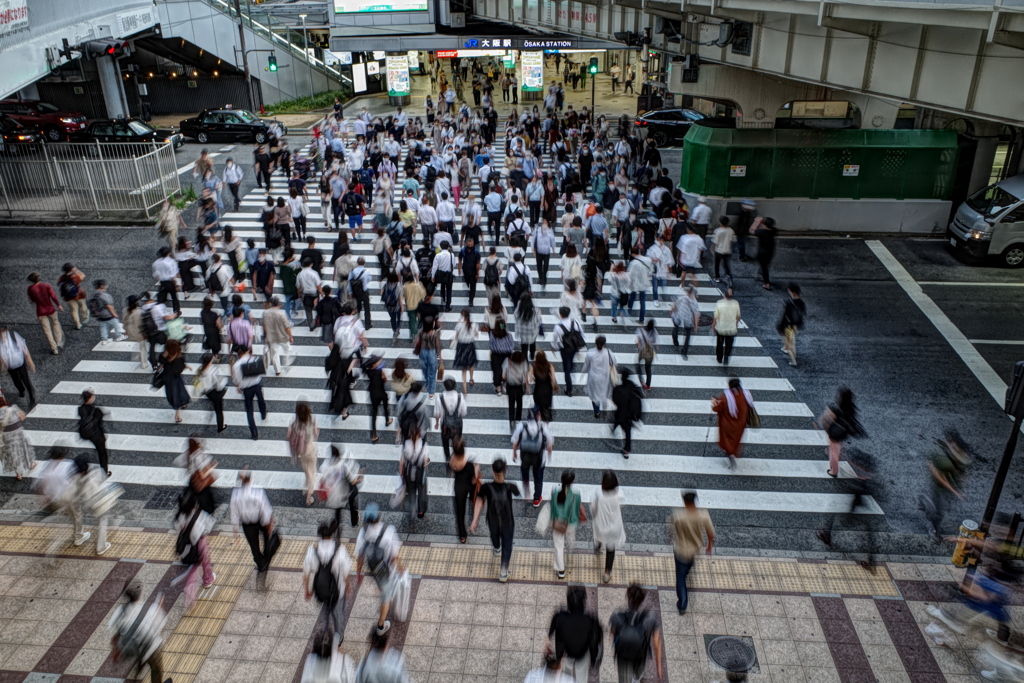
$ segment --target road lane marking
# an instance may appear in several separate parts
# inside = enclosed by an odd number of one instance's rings
[[[951,346],[998,404],[1003,408],[1007,386],[996,372],[981,355],[968,339],[939,307],[923,290],[920,285],[882,243],[877,240],[867,240],[866,244],[886,268],[897,282]]]

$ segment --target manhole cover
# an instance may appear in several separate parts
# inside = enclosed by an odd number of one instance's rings
[[[740,672],[747,672],[755,664],[755,654],[753,649],[740,639],[732,636],[720,636],[710,642],[707,649],[709,657],[717,664],[727,671]]]

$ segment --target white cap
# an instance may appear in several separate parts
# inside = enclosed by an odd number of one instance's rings
[[[702,196],[698,196],[697,201],[701,204],[705,204],[706,202],[706,197]]]

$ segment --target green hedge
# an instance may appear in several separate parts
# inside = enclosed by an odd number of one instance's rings
[[[351,92],[347,87],[338,90],[318,93],[312,98],[308,96],[279,102],[271,105],[266,106],[267,111],[277,114],[302,113],[332,107],[335,97],[339,97],[344,104],[351,97]]]

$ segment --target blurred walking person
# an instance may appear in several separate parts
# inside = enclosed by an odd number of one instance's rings
[[[966,445],[956,430],[948,429],[941,439],[936,440],[936,447],[930,455],[928,467],[931,477],[931,481],[927,493],[920,494],[919,503],[929,523],[929,535],[936,544],[940,543],[943,537],[939,529],[942,524],[943,518],[952,495],[963,501],[964,497],[962,490],[964,472],[970,460]]]
[[[469,375],[469,386],[473,386],[475,382],[473,377],[477,360],[475,341],[479,331],[479,326],[472,322],[470,309],[466,308],[461,311],[460,318],[456,324],[452,341],[455,350],[454,367],[461,370],[462,382],[462,393],[467,395],[467,371]]]
[[[687,577],[694,563],[696,555],[702,551],[708,556],[712,554],[715,537],[715,530],[708,511],[696,506],[696,493],[692,491],[682,492],[683,507],[675,510],[671,516],[669,523],[673,539],[674,551],[676,589],[677,601],[676,606],[679,614],[685,614],[688,607]]]
[[[167,341],[164,351],[161,355],[157,373],[162,380],[166,398],[168,403],[175,411],[175,422],[182,423],[181,410],[190,403],[190,398],[182,378],[183,373],[192,368],[185,363],[180,342],[174,339]]]
[[[602,548],[606,551],[602,582],[610,583],[616,550],[624,545],[626,541],[622,511],[626,499],[619,489],[618,476],[611,470],[607,470],[602,474],[601,487],[594,494],[590,507],[595,553],[599,554]]]
[[[578,679],[568,674],[563,672],[563,660],[553,652],[548,651],[544,653],[544,662],[542,666],[529,671],[523,681],[523,683],[574,683],[578,680],[587,680],[585,679]]]
[[[103,556],[111,546],[111,543],[107,541],[108,511],[123,493],[123,488],[107,481],[108,475],[101,470],[99,466],[89,463],[86,455],[82,454],[75,458],[76,474],[75,480],[80,505],[84,513],[88,513],[96,519],[97,534],[96,543],[96,556]]]
[[[380,593],[380,601],[379,616],[373,636],[380,636],[386,634],[392,625],[387,619],[393,594],[397,587],[399,573],[404,569],[398,557],[401,545],[393,525],[384,526],[380,519],[380,511],[377,504],[370,502],[364,510],[364,523],[358,534],[355,546],[357,558],[357,586],[362,584],[364,565],[375,581]]]
[[[769,217],[765,217],[760,220],[760,224],[755,226],[753,233],[757,240],[758,246],[757,257],[760,267],[763,283],[762,287],[766,290],[771,290],[769,267],[775,252],[775,243],[777,232],[774,219]]]
[[[36,315],[53,355],[57,355],[64,344],[64,337],[56,311],[64,310],[53,289],[49,284],[42,281],[41,275],[37,272],[33,272],[28,275],[28,280],[31,284],[28,288],[28,297],[34,304],[36,308]]]
[[[566,591],[566,608],[553,614],[548,631],[548,651],[557,662],[561,662],[563,675],[570,681],[585,683],[589,680],[589,674],[591,667],[600,665],[603,636],[603,631],[600,621],[594,616],[586,612],[587,588],[580,585],[569,585]],[[549,680],[542,677],[541,681]]]
[[[553,494],[550,503],[550,510],[554,551],[554,568],[559,579],[565,579],[565,549],[567,544],[569,553],[572,554],[575,544],[577,526],[581,522],[586,522],[586,515],[581,496],[571,488],[575,480],[575,472],[571,469],[563,471],[560,478],[561,486],[558,492]]]
[[[855,404],[852,391],[847,387],[841,386],[838,391],[834,402],[828,406],[819,418],[818,423],[825,432],[828,438],[828,445],[829,467],[827,474],[834,478],[838,476],[839,470],[839,462],[842,455],[843,445],[849,438],[863,436],[865,432],[857,417],[858,410]]]
[[[711,247],[714,257],[714,282],[720,282],[720,266],[724,271],[728,286],[732,286],[732,277],[730,265],[733,247],[736,242],[736,234],[730,226],[728,216],[720,216],[719,225],[713,232],[711,240]]]
[[[313,637],[313,647],[311,653],[306,657],[299,683],[348,683],[355,680],[355,668],[352,658],[340,651],[333,641],[333,635],[326,629],[316,633]]]
[[[716,337],[716,359],[720,364],[727,365],[731,356],[735,338],[738,333],[738,326],[741,316],[739,303],[733,299],[733,289],[729,287],[723,291],[723,298],[718,301],[715,306],[711,331]]]
[[[477,494],[477,487],[481,484],[479,469],[479,465],[467,456],[464,445],[460,438],[454,445],[451,459],[448,461],[448,465],[454,476],[454,509],[457,531],[461,543],[466,543],[467,537],[466,521],[465,521],[467,502],[471,497],[470,505],[474,505]]]
[[[78,408],[79,423],[78,428],[79,436],[84,440],[92,443],[97,452],[97,459],[102,470],[107,477],[112,476],[109,469],[104,420],[106,412],[95,404],[95,394],[90,390],[86,390],[81,394],[82,402]]]
[[[0,369],[7,371],[18,392],[20,398],[24,398],[27,392],[29,400],[29,407],[34,406],[36,402],[35,389],[30,377],[29,372],[35,373],[36,368],[24,338],[16,332],[9,330],[6,326],[0,325]]]
[[[742,439],[745,431],[749,424],[751,416],[756,414],[752,397],[749,391],[741,387],[741,381],[737,378],[731,378],[725,391],[717,397],[712,399],[711,406],[718,419],[718,444],[729,460],[729,469],[736,468],[736,459],[742,456]]]
[[[854,476],[843,479],[844,488],[850,499],[849,507],[845,512],[833,514],[828,525],[817,530],[816,535],[826,546],[833,547],[833,534],[838,522],[841,526],[851,530],[855,522],[863,522],[866,539],[866,559],[859,561],[862,567],[875,571],[873,564],[876,545],[875,536],[871,529],[871,514],[856,514],[859,507],[869,508],[865,511],[871,513],[870,497],[872,493],[871,488],[875,469],[873,459],[866,454],[853,449],[847,459]]]
[[[624,458],[628,459],[631,449],[631,436],[634,423],[642,420],[643,395],[639,387],[631,380],[629,369],[623,368],[620,373],[620,383],[612,389],[612,401],[615,406],[614,416],[612,426],[613,435],[617,428],[622,428],[624,435],[624,442],[621,452]]]
[[[87,296],[83,283],[86,276],[70,262],[62,265],[62,275],[58,278],[57,282],[61,297],[68,305],[76,330],[80,330],[84,324],[88,322],[90,317],[86,302]]]
[[[158,591],[152,602],[147,605],[141,598],[141,592],[138,585],[127,586],[124,592],[127,602],[117,607],[107,625],[108,631],[112,633],[112,659],[116,663],[122,659],[129,661],[131,665],[128,675],[137,670],[141,679],[141,669],[148,664],[150,671],[150,680],[155,682],[172,683],[171,677],[164,679],[161,649],[163,642],[162,631],[168,615],[163,608],[163,593]]]
[[[407,499],[411,517],[414,509],[417,517],[422,519],[427,509],[427,478],[426,474],[430,461],[425,435],[421,433],[419,425],[414,424],[410,427],[409,432],[400,449],[399,474],[405,486]]]
[[[213,353],[206,353],[201,357],[199,370],[196,374],[193,385],[197,395],[206,397],[212,404],[216,418],[217,432],[223,432],[226,428],[223,403],[226,392],[227,378],[222,369],[215,364],[215,357]]]
[[[587,382],[586,389],[593,408],[595,418],[599,418],[604,402],[611,397],[614,384],[612,378],[612,374],[616,369],[616,360],[614,354],[605,345],[607,339],[603,336],[598,336],[595,340],[595,348],[588,351],[582,371],[587,375]]]
[[[481,512],[487,507],[486,520],[489,528],[491,543],[496,555],[500,555],[499,581],[503,583],[508,582],[510,561],[513,545],[515,524],[512,506],[512,497],[521,495],[518,487],[513,483],[506,483],[506,462],[500,458],[491,463],[493,481],[482,484],[475,503],[473,519],[469,531],[475,533]],[[539,505],[539,501],[534,504]]]
[[[400,651],[389,647],[389,636],[386,631],[382,632],[378,629],[370,634],[370,648],[356,670],[355,683],[408,683],[409,679],[404,659]]]
[[[783,337],[784,343],[781,350],[789,356],[791,366],[796,366],[796,341],[797,331],[803,324],[806,313],[806,304],[801,298],[801,289],[798,283],[791,283],[787,286],[788,297],[784,305],[782,316],[777,328]]]
[[[191,492],[187,492],[182,496],[175,524],[178,532],[175,550],[181,562],[186,566],[184,594],[186,610],[190,609],[197,599],[198,569],[203,568],[203,588],[210,588],[216,580],[216,575],[213,570],[207,536],[213,529],[215,522],[212,516],[200,507]]]
[[[240,527],[248,543],[258,572],[263,573],[267,571],[276,549],[271,543],[274,523],[271,505],[264,489],[252,486],[250,469],[243,469],[238,473],[239,484],[232,492],[230,503],[230,516],[236,540]],[[260,540],[261,535],[263,539],[263,547],[261,551]]]
[[[320,470],[320,487],[326,494],[324,501],[327,508],[334,511],[335,537],[339,541],[342,524],[342,510],[348,505],[351,525],[355,529],[358,525],[359,516],[358,505],[358,485],[363,481],[363,471],[348,451],[341,451],[337,445],[331,445],[331,458],[325,460]]]
[[[672,339],[675,347],[679,346],[678,336],[681,327],[685,335],[681,354],[684,360],[688,360],[688,354],[692,334],[699,329],[700,313],[699,303],[697,299],[696,289],[691,285],[687,285],[680,294],[676,296],[671,307],[670,314],[673,325]]]
[[[301,466],[305,475],[305,497],[307,506],[312,505],[313,495],[316,479],[316,468],[318,456],[318,447],[317,442],[320,432],[319,428],[308,404],[304,401],[297,401],[295,408],[295,417],[287,431],[287,438],[292,459]]]
[[[657,353],[657,348],[659,341],[659,336],[655,326],[655,319],[649,319],[646,324],[636,329],[635,340],[638,352],[638,359],[636,368],[637,376],[646,378],[642,385],[645,392],[650,390],[653,360]],[[641,363],[643,367],[643,375],[641,371]]]
[[[0,460],[6,473],[14,473],[18,481],[37,465],[34,455],[33,447],[28,443],[23,425],[26,415],[16,404],[8,403],[0,391],[0,432],[2,436],[0,443]]]
[[[337,529],[337,521],[320,521],[318,528],[318,542],[309,546],[303,563],[303,587],[306,601],[310,601],[314,596],[323,607],[322,611],[326,613],[326,627],[332,630],[334,647],[339,646],[344,639],[345,615],[346,607],[352,586],[350,576],[352,561],[344,545],[335,540]]]
[[[663,643],[662,632],[656,615],[643,608],[647,592],[637,584],[631,584],[627,589],[626,594],[627,608],[613,613],[609,621],[609,633],[614,644],[618,683],[638,683],[643,679],[649,661],[653,660],[658,678],[663,680]]]

